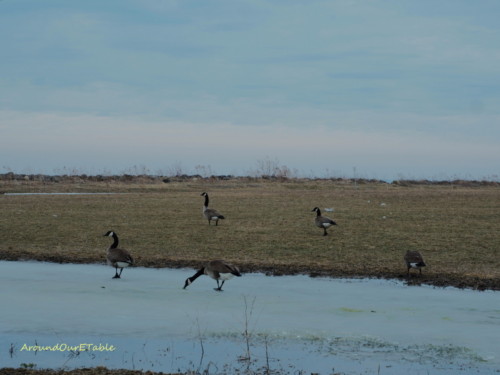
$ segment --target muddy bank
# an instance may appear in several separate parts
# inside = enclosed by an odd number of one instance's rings
[[[148,371],[143,372],[141,371],[120,369],[118,370],[111,370],[104,367],[97,367],[95,368],[86,368],[71,370],[72,371],[64,370],[35,369],[27,368],[20,368],[16,369],[12,368],[6,368],[0,369],[0,375],[155,375],[157,374],[170,375],[166,374]],[[178,374],[169,374],[171,375],[183,375],[179,373]]]
[[[368,272],[363,269],[346,271],[332,267],[317,267],[313,269],[307,266],[291,264],[265,264],[246,262],[242,262],[237,264],[243,273],[257,272],[272,276],[297,275],[308,275],[312,277],[355,278],[365,278],[394,279],[406,281],[409,285],[429,285],[439,287],[448,287],[467,288],[475,290],[500,290],[500,278],[488,278],[458,274],[436,273],[423,271],[421,276],[412,271],[411,277],[407,277],[404,269],[395,271],[391,270],[380,270]],[[104,260],[93,257],[70,258],[58,255],[39,254],[35,255],[31,253],[11,250],[0,250],[0,260],[18,261],[23,260],[32,260],[59,263],[94,264],[102,264]],[[137,266],[152,268],[189,268],[198,269],[203,264],[198,261],[187,259],[138,259]]]

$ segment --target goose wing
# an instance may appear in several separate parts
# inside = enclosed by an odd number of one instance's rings
[[[207,268],[212,269],[211,270],[220,274],[228,274],[228,273],[232,274],[236,276],[241,276],[239,269],[235,266],[231,264],[221,260],[214,260],[210,262],[209,263],[207,267]]]
[[[209,218],[216,217],[220,219],[224,219],[224,216],[217,211],[218,210],[212,209],[207,209],[203,211],[205,212],[204,213],[207,218]]]
[[[425,266],[422,255],[417,251],[407,251],[404,257],[404,259],[407,265]]]
[[[110,263],[114,264],[118,262],[122,262],[127,263],[131,266],[134,262],[133,258],[130,253],[126,250],[125,249],[115,248],[116,249],[112,249],[108,250],[108,253],[107,258]]]
[[[325,225],[327,226],[336,225],[336,222],[329,218],[324,216],[317,216],[315,220],[317,225],[321,227]]]

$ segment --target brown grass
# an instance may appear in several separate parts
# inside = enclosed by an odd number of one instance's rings
[[[67,184],[43,184],[31,181],[1,182],[0,191],[102,191],[127,193],[110,195],[47,196],[22,196],[0,195],[0,259],[33,259],[63,262],[103,262],[110,239],[102,236],[108,230],[117,231],[122,245],[136,257],[138,266],[167,267],[196,267],[208,259],[221,258],[239,265],[243,271],[262,271],[274,274],[303,273],[341,277],[405,277],[406,271],[402,258],[407,249],[420,250],[428,264],[422,278],[412,277],[412,282],[466,287],[500,289],[500,188],[496,186],[469,187],[459,186],[400,186],[378,183],[356,185],[326,180],[255,181],[244,179],[217,181],[200,179],[174,183],[110,182],[86,182]],[[335,219],[339,226],[329,229],[329,236],[323,237],[322,230],[313,226],[314,206],[336,208],[333,213],[322,213]],[[211,199],[210,205],[225,215],[218,227],[208,225],[201,213],[203,199],[199,194],[207,190]]]

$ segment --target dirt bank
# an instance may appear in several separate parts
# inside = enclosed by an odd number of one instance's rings
[[[118,369],[120,370],[111,370],[104,367],[98,367],[94,368],[87,368],[77,369],[69,371],[65,370],[50,370],[46,369],[42,370],[26,368],[21,368],[17,369],[11,368],[6,368],[0,369],[0,375],[160,375],[158,374],[169,375],[167,374],[148,371],[143,372],[141,371]],[[179,373],[177,374],[168,374],[171,375],[183,375]]]

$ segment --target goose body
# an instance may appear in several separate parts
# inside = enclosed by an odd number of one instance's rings
[[[119,239],[115,232],[109,230],[104,236],[112,237],[114,241],[107,251],[107,264],[115,268],[115,276],[112,278],[120,278],[124,268],[128,267],[133,265],[134,261],[131,255],[127,250],[118,248]],[[120,269],[120,272],[117,270]]]
[[[321,215],[321,211],[319,207],[315,207],[312,211],[317,213],[316,217],[315,218],[315,225],[320,228],[324,229],[324,234],[322,235],[326,236],[328,234],[326,230],[326,229],[330,227],[330,226],[337,225],[336,222],[329,218]]]
[[[209,200],[209,198],[208,193],[204,192],[200,195],[205,197],[205,199],[203,209],[203,215],[208,221],[209,226],[211,221],[215,221],[215,225],[217,226],[220,219],[225,219],[225,217],[216,210],[214,209],[208,208]]]
[[[426,265],[421,254],[417,251],[412,251],[408,250],[405,255],[404,258],[407,267],[407,271],[408,277],[410,274],[410,270],[411,268],[418,269],[421,275],[422,273],[422,267],[425,267]]]
[[[217,288],[213,289],[217,291],[222,291],[222,287],[225,281],[230,279],[235,276],[240,277],[241,275],[239,268],[235,266],[222,260],[213,260],[207,263],[192,276],[186,279],[183,289],[185,289],[196,280],[200,275],[206,275],[217,281]]]

